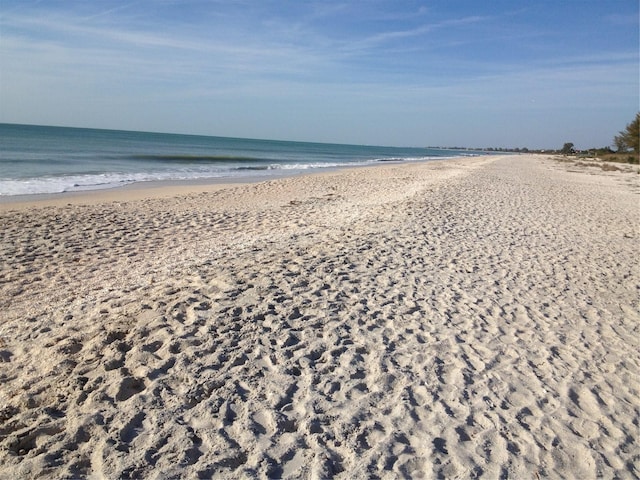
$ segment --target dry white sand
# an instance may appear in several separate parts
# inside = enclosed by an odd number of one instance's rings
[[[636,172],[606,171],[536,156],[513,156],[351,170],[160,198],[83,204],[75,197],[69,206],[2,206],[0,213],[0,478],[183,478],[475,478],[638,478],[640,474],[640,269],[639,265],[640,177]]]

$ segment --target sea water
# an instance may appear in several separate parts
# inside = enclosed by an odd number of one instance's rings
[[[26,125],[0,124],[0,196],[31,194],[46,194],[117,187],[136,182],[211,179],[269,178],[274,176],[291,175],[310,170],[369,165],[381,162],[397,162],[422,161],[480,154],[480,152],[419,148],[405,148],[264,140],[173,134]]]

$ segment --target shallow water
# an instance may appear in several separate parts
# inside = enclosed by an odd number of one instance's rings
[[[481,152],[419,148],[407,148],[298,142],[107,130],[7,124],[0,124],[0,195],[40,194],[110,188],[143,181],[187,180],[211,178],[273,177],[286,173],[293,174],[309,170],[374,164],[383,161],[421,161],[482,154]]]

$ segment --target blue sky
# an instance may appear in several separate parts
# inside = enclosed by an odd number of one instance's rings
[[[76,126],[292,140],[410,146],[442,145],[451,146],[558,148],[570,140],[580,148],[607,146],[639,110],[639,25],[638,0],[469,0],[251,1],[247,0],[63,1],[2,0],[0,7],[0,122]]]

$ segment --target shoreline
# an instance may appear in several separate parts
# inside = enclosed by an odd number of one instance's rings
[[[479,157],[455,157],[438,160],[427,160],[419,162],[380,162],[380,164],[336,167],[290,173],[285,171],[271,176],[220,177],[186,180],[169,180],[136,182],[121,186],[99,189],[39,194],[28,194],[5,196],[0,196],[0,211],[36,207],[104,203],[104,202],[142,200],[152,198],[166,198],[181,195],[212,192],[241,185],[269,182],[292,177],[322,175],[329,175],[335,172],[373,168],[383,168],[392,165],[398,166],[425,163],[444,162],[462,160],[468,158],[493,158],[501,155],[490,155]]]
[[[0,478],[146,478],[160,476],[183,478],[369,478],[373,477],[464,478],[481,475],[491,478],[634,478],[640,475],[637,432],[640,419],[640,299],[638,177],[636,173],[580,168],[542,156],[525,155],[474,158],[347,169],[203,191],[201,187],[162,188],[104,201],[95,197],[0,211]]]
[[[90,204],[114,201],[122,201],[141,200],[149,198],[169,197],[199,192],[210,192],[234,186],[270,181],[272,178],[256,177],[244,177],[240,178],[226,177],[212,177],[207,179],[151,181],[139,182],[109,188],[85,190],[70,192],[65,192],[0,196],[0,211],[15,208],[22,209],[34,206],[62,206],[68,204]],[[272,179],[285,178],[285,176],[277,176]]]

